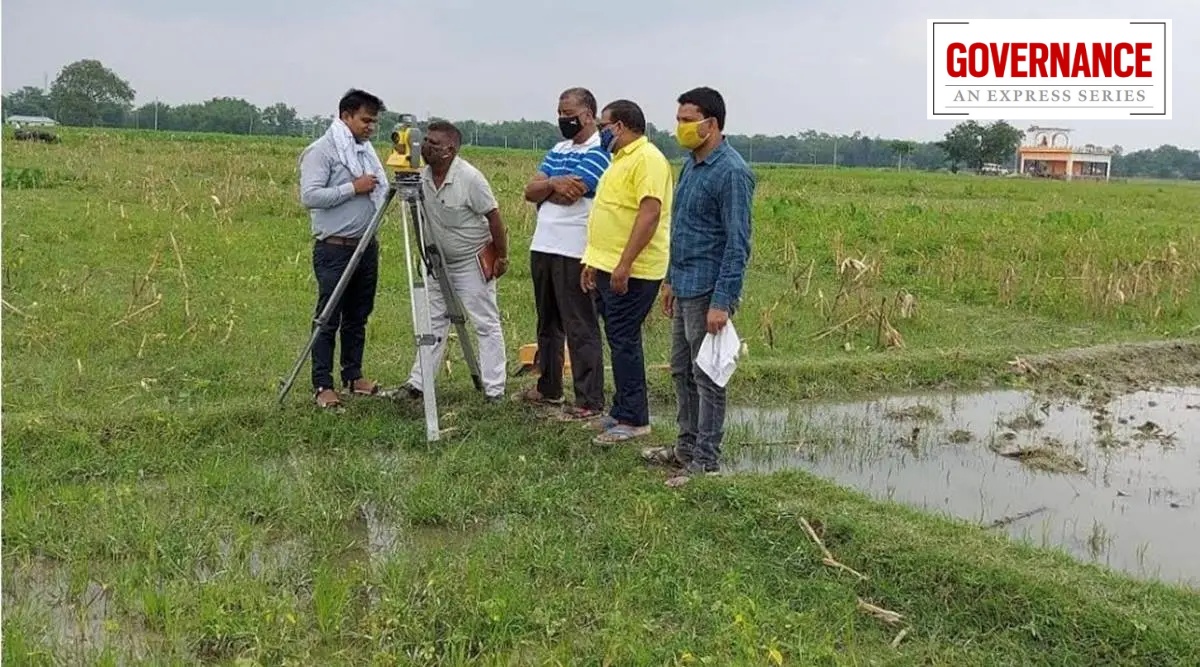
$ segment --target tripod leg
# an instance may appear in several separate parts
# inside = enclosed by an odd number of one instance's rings
[[[429,265],[437,280],[445,302],[447,315],[451,322],[455,326],[466,363],[476,390],[484,391],[478,359],[474,351],[466,325],[465,310],[445,267],[440,250],[435,240],[431,239],[424,248]],[[414,202],[413,206],[423,224],[425,218],[423,209]]]
[[[478,358],[475,353],[466,324],[467,320],[462,302],[451,281],[445,266],[441,265],[439,260],[439,265],[436,270],[440,286],[444,295],[448,317],[456,329],[465,360],[475,387],[479,392],[484,390],[481,377]]]
[[[404,214],[404,229],[406,264],[408,275],[418,358],[422,382],[422,392],[427,431],[427,441],[431,442],[440,439],[440,429],[436,398],[434,352],[437,341],[433,330],[427,285],[428,277],[428,267],[424,261],[418,261],[418,269],[415,275],[412,269],[412,258],[409,240],[409,223],[417,227],[418,221],[416,214],[409,220],[409,207],[402,207]],[[421,243],[420,229],[418,228],[418,243]]]
[[[375,237],[383,217],[395,194],[394,186],[388,189],[384,200],[376,212],[359,242],[323,310],[314,321],[314,326],[308,342],[296,359],[288,378],[283,382],[278,397],[278,403],[282,405],[306,359],[309,355],[320,333],[320,329],[327,323],[339,304],[343,294],[356,269],[367,246]]]

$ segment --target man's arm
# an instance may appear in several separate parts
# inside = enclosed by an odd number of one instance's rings
[[[525,200],[538,206],[554,193],[553,183],[550,179],[551,169],[549,165],[550,151],[547,151],[532,179],[525,187],[524,194]]]
[[[327,186],[331,172],[329,162],[320,151],[310,148],[302,154],[300,165],[300,201],[306,208],[325,209],[340,205],[354,196],[354,184],[350,182],[334,187]]]
[[[549,177],[539,171],[525,188],[525,200],[538,205],[547,201],[557,204],[566,206],[572,204],[586,193],[585,186],[579,178],[574,175]]]
[[[553,151],[548,151],[531,180],[526,185],[524,191],[524,200],[539,206],[547,200],[564,205],[571,203],[560,191],[562,182],[567,179],[563,177],[551,177],[550,157]]]
[[[582,155],[572,169],[572,173],[582,181],[586,187],[585,195],[590,194],[594,195],[604,173],[611,164],[611,159],[608,153],[602,148],[598,146],[589,149]]]
[[[662,202],[653,196],[647,195],[641,199],[632,232],[619,261],[619,266],[630,267],[654,236],[659,223]]]
[[[524,192],[525,200],[537,205],[541,204],[547,201],[565,206],[573,203],[583,194],[582,185],[578,184],[568,188],[563,188],[562,183],[577,179],[574,175],[568,176],[547,177],[545,173],[538,171],[526,186]]]
[[[610,162],[608,154],[600,147],[594,147],[583,154],[580,159],[572,168],[570,174],[562,176],[550,176],[549,152],[530,182],[525,186],[525,200],[538,205],[546,201],[566,206],[574,203],[586,195],[594,194],[600,179]]]
[[[755,179],[752,173],[747,171],[732,171],[723,181],[720,194],[721,202],[721,220],[726,233],[726,239],[721,268],[715,286],[710,307],[727,312],[740,300],[746,266],[750,255],[752,201],[755,188]]]
[[[577,163],[572,167],[570,175],[559,178],[574,181],[569,187],[561,188],[550,197],[550,201],[564,205],[570,205],[587,195],[595,195],[599,182],[610,163],[610,158],[607,152],[599,147],[593,147],[581,155]]]
[[[681,201],[678,195],[678,189],[686,177],[689,172],[691,160],[685,159],[679,175],[679,180],[672,185],[675,190],[675,195],[673,198],[673,205],[677,211],[672,211],[672,220],[676,218],[678,208],[680,207]],[[672,281],[674,272],[672,267],[673,259],[669,253],[667,270],[664,281],[665,291],[669,294],[672,289]]]
[[[633,175],[636,192],[639,198],[639,206],[633,229],[618,264],[628,269],[652,239],[658,227],[661,215],[662,204],[671,188],[672,172],[669,163],[645,160],[635,170]]]
[[[554,188],[549,176],[544,172],[539,169],[532,178],[526,185],[524,189],[524,199],[528,202],[539,205],[548,199],[554,192]]]
[[[493,209],[485,215],[489,226],[489,230],[491,234],[492,242],[496,248],[498,260],[502,259],[507,260],[508,256],[508,252],[506,228],[499,213],[499,209]]]
[[[498,259],[507,259],[508,253],[506,230],[499,213],[499,206],[487,180],[481,173],[471,180],[467,196],[467,203],[472,210],[486,218],[492,238],[492,242],[496,247]]]

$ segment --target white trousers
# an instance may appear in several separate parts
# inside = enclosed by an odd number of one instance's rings
[[[506,369],[506,355],[497,298],[496,281],[486,282],[477,262],[473,260],[445,266],[447,275],[477,336],[478,358],[482,382],[486,396],[503,396],[505,391]],[[445,299],[438,281],[431,276],[427,286],[433,332],[438,341],[433,350],[435,374],[442,368],[450,325]],[[414,361],[408,382],[414,389],[423,390],[419,352]]]

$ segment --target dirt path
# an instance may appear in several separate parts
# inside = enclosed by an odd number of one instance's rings
[[[1116,344],[1063,350],[1018,358],[1009,363],[1011,373],[1027,376],[1033,389],[1041,393],[1073,396],[1078,398],[1090,393],[1100,392],[1120,394],[1170,385],[1200,385],[1200,339],[1175,339],[1142,343]]]

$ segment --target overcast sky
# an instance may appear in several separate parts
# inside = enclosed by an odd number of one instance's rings
[[[436,0],[430,1],[207,0],[192,3],[148,0],[4,0],[2,20],[2,85],[5,92],[53,79],[63,66],[81,58],[97,58],[132,84],[139,105],[157,98],[172,105],[220,96],[242,97],[261,106],[284,100],[304,115],[334,113],[339,95],[353,85],[377,93],[392,110],[491,121],[520,118],[554,120],[558,92],[567,86],[586,85],[602,103],[623,96],[639,103],[656,126],[672,127],[677,94],[696,85],[712,85],[724,94],[728,108],[727,133],[791,134],[806,129],[930,140],[939,138],[954,122],[926,120],[926,20],[932,18],[1173,18],[1173,121],[1053,122],[1075,128],[1077,143],[1120,144],[1128,150],[1167,143],[1200,149],[1200,0],[732,0],[618,0],[569,2]],[[1033,121],[1011,121],[1023,129]]]

